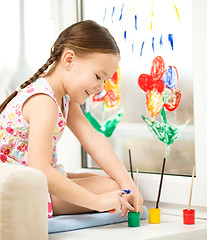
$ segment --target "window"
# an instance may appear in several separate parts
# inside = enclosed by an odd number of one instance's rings
[[[75,1],[66,1],[68,0],[56,1],[45,0],[29,1],[22,0],[20,1],[12,1],[12,8],[10,1],[4,1],[0,3],[1,36],[0,40],[1,52],[1,56],[0,63],[1,65],[0,72],[1,81],[0,96],[1,103],[8,95],[12,91],[19,85],[28,79],[49,59],[50,49],[60,32],[65,28],[76,21],[76,5]]]
[[[0,102],[3,102],[8,95],[8,90],[9,86],[13,80],[16,76],[16,72],[18,68],[19,52],[21,51],[20,42],[20,16],[19,1],[13,1],[13,5],[11,8],[11,4],[8,0],[0,3],[0,16],[1,28],[0,49],[1,53],[0,64],[0,77],[1,81],[0,94]],[[7,91],[4,90],[7,89]]]
[[[206,156],[204,142],[206,130],[204,120],[204,113],[205,109],[204,100],[205,95],[203,78],[206,61],[204,55],[206,32],[201,28],[203,20],[205,4],[200,1],[133,1],[128,2],[124,1],[105,1],[97,3],[91,0],[89,1],[83,1],[83,13],[84,19],[92,19],[107,27],[115,38],[120,46],[122,56],[120,64],[121,78],[120,86],[121,96],[120,109],[124,108],[123,118],[110,139],[111,145],[129,170],[128,149],[132,149],[131,150],[134,169],[139,166],[141,191],[145,199],[155,201],[160,177],[157,173],[161,171],[162,161],[165,154],[165,147],[163,143],[154,138],[141,117],[141,115],[148,117],[145,107],[145,94],[139,88],[137,81],[138,77],[143,73],[149,74],[153,59],[157,56],[162,56],[166,65],[176,66],[179,76],[178,88],[182,91],[182,99],[178,108],[173,112],[167,112],[167,116],[168,122],[173,125],[182,125],[190,119],[179,137],[170,147],[170,152],[167,157],[165,176],[165,180],[163,186],[162,201],[166,202],[187,204],[189,195],[190,178],[184,176],[191,176],[193,165],[196,164],[196,178],[194,182],[194,196],[192,200],[192,204],[206,206],[204,199],[206,192],[203,185],[206,180],[204,170],[206,165],[204,160]],[[90,101],[85,106],[95,117],[99,121],[101,121],[101,110]],[[97,166],[88,155],[87,167],[97,168]],[[147,25],[151,27],[152,23],[152,28],[150,31],[145,29]],[[120,25],[120,17],[123,21]],[[97,11],[90,11],[95,8]],[[143,25],[140,24],[142,19]],[[110,116],[111,113],[106,113]]]

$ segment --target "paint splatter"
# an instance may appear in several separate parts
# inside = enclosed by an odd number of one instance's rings
[[[144,44],[145,43],[144,40],[141,47],[140,56],[142,56]]]
[[[126,40],[127,31],[125,29],[124,34],[124,39]]]
[[[111,18],[112,24],[113,22],[113,17],[115,10],[115,6],[113,6],[113,8]]]
[[[180,18],[176,4],[175,5],[174,1],[172,1],[175,8],[176,12],[179,22],[180,22]]]
[[[121,13],[119,19],[119,21],[122,19],[123,13],[124,4],[123,4],[121,9]]]
[[[152,46],[153,52],[155,52],[154,47],[154,36],[152,39]]]
[[[151,14],[151,23],[150,30],[152,30],[152,21],[154,13],[153,12],[154,0],[152,0]]]
[[[137,31],[137,15],[135,15],[135,28]]]
[[[172,51],[173,49],[174,51],[173,38],[173,34],[168,34],[168,40],[170,43]]]
[[[162,35],[161,35],[159,43],[160,45],[161,48],[163,44],[163,42]]]

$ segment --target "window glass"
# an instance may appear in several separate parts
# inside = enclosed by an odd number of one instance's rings
[[[42,0],[32,1],[25,1],[12,1],[12,7],[11,5],[11,1],[2,1],[0,4],[1,36],[0,41],[1,54],[0,63],[1,66],[0,71],[1,82],[0,95],[0,100],[1,102],[19,85],[31,77],[31,75],[37,71],[47,60],[49,56],[50,50],[55,38],[54,29],[54,23],[55,19],[52,13],[52,7],[49,0],[41,1]]]
[[[117,154],[129,170],[129,148],[131,152],[134,171],[138,167],[140,172],[160,172],[162,164],[163,158],[167,156],[166,173],[180,175],[191,175],[195,159],[194,138],[193,83],[193,77],[192,66],[193,62],[192,53],[192,2],[187,0],[181,1],[167,1],[163,0],[155,1],[148,0],[144,1],[139,0],[135,1],[102,1],[98,3],[92,0],[88,0],[87,4],[83,4],[84,19],[92,19],[108,28],[116,40],[121,50],[120,73],[120,80],[119,89],[121,96],[118,107],[109,111],[103,108],[103,102],[93,102],[91,98],[87,103],[87,109],[101,125],[118,113],[123,112],[123,117],[115,130],[109,140]],[[164,63],[165,79],[172,73],[173,76],[178,75],[175,88],[180,90],[181,101],[178,106],[174,111],[164,108],[166,114],[167,124],[175,128],[182,129],[179,135],[169,147],[162,141],[158,140],[156,136],[143,120],[142,115],[152,121],[157,121],[162,124],[162,118],[160,112],[153,118],[147,108],[149,109],[150,101],[146,101],[148,93],[143,91],[138,84],[138,79],[142,73],[155,77],[151,72],[153,61],[156,57],[161,57]],[[88,156],[87,167],[97,167],[94,161]],[[91,5],[96,6],[96,11],[92,11]],[[162,101],[164,97],[164,93],[162,92]],[[154,101],[158,100],[154,97]]]

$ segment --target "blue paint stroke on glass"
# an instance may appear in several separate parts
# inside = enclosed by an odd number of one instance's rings
[[[144,40],[141,47],[140,56],[142,56],[144,44],[145,43]]]
[[[159,45],[160,43],[160,47],[162,47],[163,43],[162,36],[161,34]]]
[[[103,19],[103,26],[104,24],[106,15],[107,9],[105,7],[105,11]]]
[[[168,39],[170,43],[172,51],[173,49],[174,51],[173,40],[173,34],[168,34]]]
[[[177,78],[177,73],[176,69],[171,66],[169,66],[167,70],[164,73],[162,77],[162,79],[167,87],[170,89],[172,89],[176,87],[178,79]]]
[[[132,42],[132,54],[134,51],[134,42]]]
[[[113,22],[113,17],[115,9],[115,6],[113,6],[113,8],[111,18],[112,24]]]
[[[137,31],[137,15],[135,15],[135,28]]]
[[[124,4],[123,4],[121,9],[121,13],[119,19],[119,21],[122,19],[123,13]]]
[[[124,38],[126,41],[126,35],[127,33],[125,29],[124,34]]]
[[[152,39],[152,47],[154,53],[154,36]]]

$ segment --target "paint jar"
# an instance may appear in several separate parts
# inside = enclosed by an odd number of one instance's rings
[[[139,227],[140,225],[140,212],[132,211],[130,212],[128,212],[128,226],[131,227]]]
[[[184,209],[183,212],[183,224],[195,224],[195,211],[196,210],[192,209],[187,210],[189,209]]]
[[[149,209],[149,223],[153,224],[157,224],[161,222],[160,221],[161,209],[157,208],[151,208],[153,209]]]

